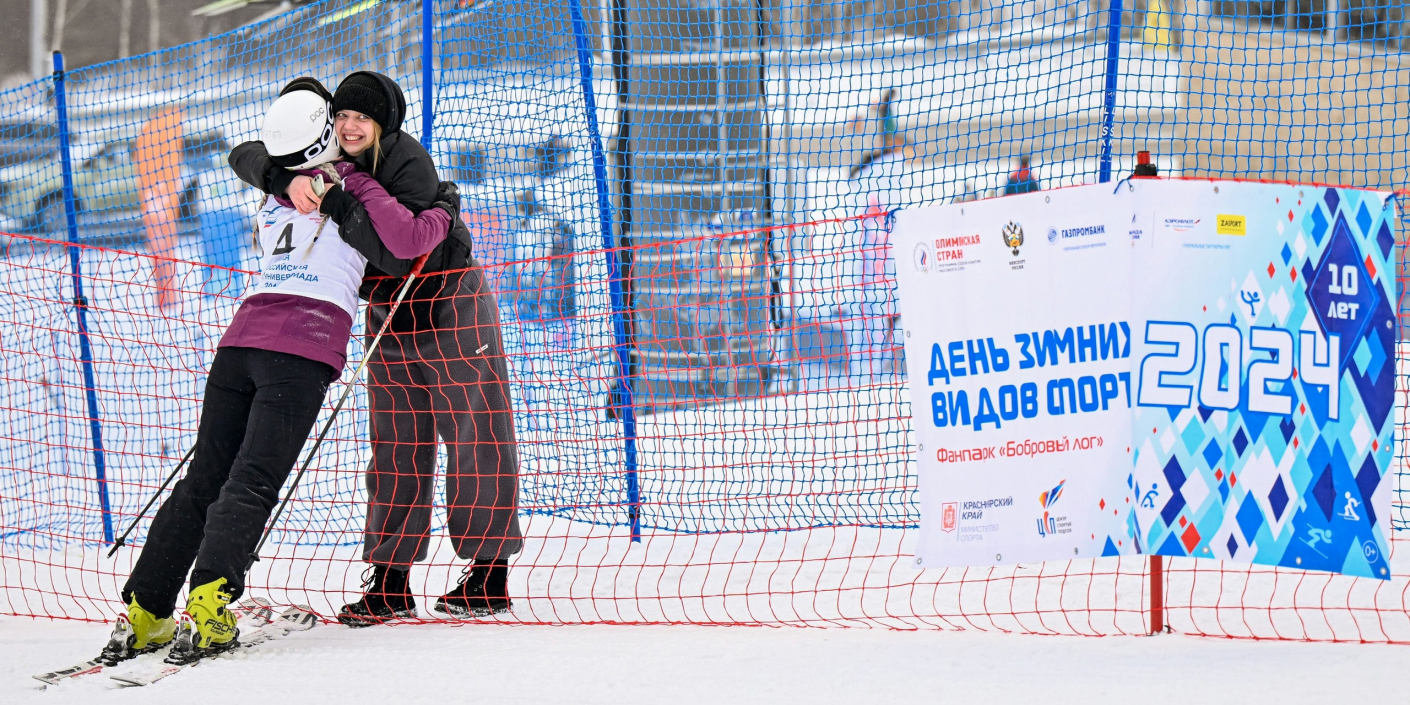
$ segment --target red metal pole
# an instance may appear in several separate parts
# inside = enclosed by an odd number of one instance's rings
[[[1158,555],[1150,555],[1149,559],[1150,593],[1150,628],[1149,635],[1159,634],[1165,630],[1164,570],[1163,565],[1163,557]]]

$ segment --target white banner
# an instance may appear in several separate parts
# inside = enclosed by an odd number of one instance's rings
[[[1390,194],[1356,189],[1234,182],[1137,180],[898,213],[893,234],[917,451],[922,514],[916,566],[981,565],[1132,553],[1211,558],[1387,579],[1395,427],[1396,221]]]
[[[897,213],[892,235],[916,435],[922,518],[915,563],[919,567],[986,565],[1131,553],[1134,522],[1130,453],[1132,392],[1130,303],[1132,195],[1104,184]]]

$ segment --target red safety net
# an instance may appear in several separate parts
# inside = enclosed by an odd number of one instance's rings
[[[1077,635],[1145,634],[1163,623],[1177,632],[1221,637],[1410,643],[1406,577],[1380,581],[1196,559],[1165,559],[1158,573],[1147,556],[945,570],[912,568],[912,546],[919,518],[893,288],[884,236],[865,218],[787,228],[705,233],[609,253],[634,267],[623,298],[633,315],[614,317],[604,250],[591,250],[485,267],[485,280],[498,298],[518,460],[517,512],[524,545],[510,560],[511,612],[486,619],[514,623],[733,624],[962,629]],[[0,441],[0,614],[105,621],[122,608],[118,594],[143,544],[152,512],[137,516],[193,443],[207,370],[251,274],[177,259],[13,235],[0,258],[0,398],[5,420]],[[361,591],[370,463],[367,379],[352,379],[368,331],[360,320],[341,381],[334,383],[316,431],[346,384],[357,385],[250,575],[248,593],[281,604],[307,603],[328,618]],[[411,587],[426,621],[435,598],[454,587],[468,558],[492,553],[504,531],[448,518],[447,503],[473,516],[515,492],[484,503],[446,494],[447,447],[421,430],[418,438],[397,437],[392,448],[422,449],[422,457],[393,465],[391,481],[412,483],[410,462],[436,478],[424,531],[424,557],[411,571]],[[502,431],[465,431],[486,417],[480,409],[436,430],[459,445],[488,444],[470,465],[506,452]],[[452,345],[468,324],[439,339],[389,333],[397,346],[418,344],[453,364],[476,354]],[[450,380],[411,376],[381,382],[391,394],[442,393],[465,385]],[[408,310],[466,311],[435,281],[409,296]],[[836,319],[806,320],[780,314],[805,301],[841,309]],[[108,546],[136,519],[136,531],[111,559]],[[614,322],[627,322],[634,345],[620,348]],[[1397,452],[1397,496],[1404,466]]]

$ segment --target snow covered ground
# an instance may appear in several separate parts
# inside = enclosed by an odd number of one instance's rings
[[[1096,638],[1024,636],[967,632],[916,632],[779,628],[445,625],[382,627],[359,630],[325,625],[275,643],[267,649],[204,664],[146,688],[118,690],[102,675],[41,690],[31,674],[71,664],[94,653],[106,634],[103,625],[2,618],[0,626],[0,701],[11,703],[319,702],[338,703],[673,703],[1097,703],[1245,703],[1406,702],[1404,667],[1410,648],[1392,646],[1236,641],[1177,636]]]

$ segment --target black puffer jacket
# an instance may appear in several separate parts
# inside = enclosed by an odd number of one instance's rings
[[[362,170],[369,173],[399,202],[415,214],[431,207],[436,198],[439,180],[431,157],[423,146],[400,129],[406,112],[405,98],[399,86],[390,78],[374,72],[361,72],[376,78],[386,93],[392,114],[388,125],[384,125],[380,139],[381,153],[374,172],[371,151],[365,151],[354,160]],[[373,303],[384,303],[390,300],[412,267],[413,260],[397,258],[382,244],[364,208],[348,196],[347,207],[332,209],[332,218],[339,226],[340,237],[369,260],[360,296]],[[230,154],[229,163],[239,178],[266,193],[284,196],[295,174],[275,165],[261,140],[241,143]],[[457,213],[446,240],[430,253],[422,273],[430,274],[474,265],[469,231]],[[439,286],[439,277],[428,277],[415,287],[419,292],[424,286]]]

